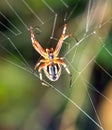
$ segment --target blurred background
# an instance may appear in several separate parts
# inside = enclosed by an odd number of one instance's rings
[[[103,0],[55,0],[42,0],[38,1],[34,0],[19,0],[21,1],[13,0],[0,0],[0,130],[112,130],[112,59],[112,46],[111,42],[112,30],[111,26],[112,24],[112,0],[101,1]],[[65,62],[72,73],[72,85],[69,85],[70,77],[62,67],[62,73],[59,80],[55,82],[49,81],[43,72],[43,78],[51,87],[42,86],[38,77],[38,72],[33,74],[33,69],[36,63],[42,58],[34,49],[31,42],[29,28],[30,26],[34,27],[35,35],[41,45],[44,49],[53,47],[54,49],[62,32],[64,23],[67,23],[67,34],[71,34],[73,35],[64,42],[59,55],[60,57],[64,57]]]

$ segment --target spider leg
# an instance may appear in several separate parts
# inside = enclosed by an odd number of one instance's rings
[[[69,74],[70,78],[70,87],[72,83],[72,75],[69,70],[66,64],[64,63],[62,64],[68,74]]]
[[[42,72],[42,69],[48,64],[45,63],[41,65],[38,70],[40,79],[42,85],[45,86],[49,87],[43,80],[41,70]]]
[[[36,71],[37,67],[43,62],[43,63],[47,61],[43,59],[39,61],[39,63],[38,61],[34,67],[34,71]]]
[[[39,43],[38,40],[36,40],[33,30],[33,27],[30,27],[31,37],[32,44],[35,49],[38,53],[44,57],[48,56],[47,55],[43,48],[42,47]]]
[[[61,60],[63,59],[58,59],[57,61],[56,59],[56,64],[57,62],[63,66],[70,77],[70,85],[71,87],[72,79],[72,75],[67,66],[64,62],[64,61]]]
[[[56,47],[54,53],[56,56],[58,55],[62,46],[64,40],[71,36],[71,34],[65,35],[67,26],[68,25],[64,24],[63,32],[62,33],[61,37],[60,37]]]
[[[38,70],[40,79],[42,85],[47,86],[49,86],[43,81],[42,76],[41,69],[39,72]]]
[[[35,72],[38,66],[40,68],[38,70],[39,74],[39,77],[42,85],[47,86],[49,86],[43,81],[42,76],[41,70],[46,66],[46,62],[45,64],[46,60],[43,59],[41,60],[35,65],[34,70]],[[42,65],[39,64],[44,63]],[[40,67],[39,66],[40,65]]]

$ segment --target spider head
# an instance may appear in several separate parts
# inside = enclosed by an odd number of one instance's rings
[[[54,53],[53,55],[54,49],[52,48],[48,49],[46,49],[46,51],[49,57],[49,59],[52,59],[50,60],[54,59]]]
[[[55,52],[54,51],[54,49],[52,48],[48,49],[46,49],[47,54]]]

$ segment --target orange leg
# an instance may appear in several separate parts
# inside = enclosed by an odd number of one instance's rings
[[[47,55],[43,48],[42,47],[36,39],[34,34],[33,29],[34,28],[30,27],[31,37],[32,44],[35,49],[38,53],[44,57],[48,56]]]
[[[49,87],[43,80],[42,78],[42,74],[41,71],[44,67],[49,65],[49,63],[45,64],[47,63],[43,63],[39,68],[38,70],[40,79],[42,85]]]
[[[42,85],[49,86],[43,81],[42,76],[41,70],[47,65],[46,62],[47,61],[43,59],[41,60],[35,65],[34,70],[35,72],[38,66],[39,67],[38,72],[39,72],[39,77],[42,84]],[[44,63],[41,65],[39,64]],[[39,65],[40,65],[41,66],[39,66]]]
[[[65,63],[63,63],[65,62],[60,59],[56,60],[53,62],[61,64],[65,69],[68,74],[69,74],[70,78],[70,85],[71,87],[72,79],[72,75],[69,70],[67,66]]]
[[[59,53],[62,46],[64,40],[68,38],[71,34],[65,35],[67,26],[65,23],[62,34],[58,42],[54,52],[54,53],[57,57]]]
[[[35,65],[34,70],[35,72],[37,68],[41,63],[43,63],[47,61],[43,59],[41,60]]]

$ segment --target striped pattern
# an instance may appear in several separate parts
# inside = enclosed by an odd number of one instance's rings
[[[45,74],[47,77],[48,78],[52,81],[54,81],[58,80],[59,76],[60,78],[61,70],[61,66],[58,64],[56,64],[52,63],[52,64],[45,67],[44,70]]]

